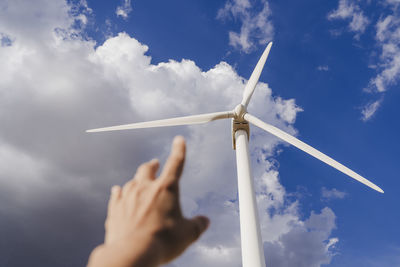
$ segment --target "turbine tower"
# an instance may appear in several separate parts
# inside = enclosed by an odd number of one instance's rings
[[[232,111],[228,111],[174,118],[144,122],[88,130],[85,132],[98,132],[122,130],[146,128],[170,126],[186,125],[206,123],[211,121],[232,118],[232,129],[233,147],[236,151],[239,201],[242,261],[243,267],[266,267],[264,254],[253,183],[248,145],[249,137],[249,123],[250,123],[281,139],[338,170],[354,179],[379,192],[384,194],[384,191],[376,185],[368,180],[335,160],[280,129],[261,120],[247,112],[247,107],[254,91],[271,48],[273,42],[270,42],[263,53],[245,87],[242,101]]]

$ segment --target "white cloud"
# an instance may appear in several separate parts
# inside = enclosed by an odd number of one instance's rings
[[[129,12],[130,14],[132,10],[131,1],[132,0],[123,0],[123,3],[119,6],[117,7],[116,11],[116,15],[122,17],[123,19],[127,19],[129,16]]]
[[[349,0],[340,0],[337,9],[333,11],[328,14],[328,19],[335,19],[339,18],[344,19],[351,18],[353,15],[356,8],[353,4],[349,4],[348,1]]]
[[[329,189],[322,187],[321,194],[322,195],[322,199],[326,200],[337,199],[342,199],[346,197],[348,193],[340,191],[335,188]]]
[[[371,80],[369,86],[367,90],[371,91],[382,92],[386,91],[389,86],[397,83],[400,77],[400,15],[390,15],[379,20],[376,25],[376,38],[378,46],[381,48],[380,61],[377,68],[381,70],[379,74]]]
[[[382,102],[382,99],[379,99],[364,106],[361,112],[362,114],[362,119],[363,121],[367,121],[367,120],[371,119],[376,112],[380,106]]]
[[[165,160],[172,137],[177,133],[184,134],[188,143],[188,157],[182,182],[182,201],[184,212],[189,216],[199,213],[208,215],[212,222],[209,231],[177,262],[178,266],[234,266],[240,264],[240,241],[234,152],[231,147],[230,121],[219,121],[204,125],[88,135],[85,129],[123,123],[230,109],[240,101],[246,80],[239,75],[229,64],[222,62],[209,70],[203,71],[192,60],[172,61],[152,65],[147,46],[125,33],[109,38],[96,48],[94,42],[85,40],[73,26],[79,14],[70,14],[71,6],[60,0],[55,0],[43,7],[26,0],[26,4],[34,13],[44,9],[40,19],[47,23],[38,23],[29,11],[17,10],[25,4],[22,0],[9,2],[8,10],[0,8],[0,31],[14,38],[11,45],[0,47],[0,71],[3,77],[0,81],[0,161],[0,195],[1,201],[0,216],[21,228],[21,235],[10,235],[0,223],[0,234],[10,248],[27,251],[38,249],[46,255],[52,253],[43,266],[56,266],[69,261],[71,266],[82,265],[73,260],[76,254],[86,259],[90,249],[100,240],[109,185],[124,183],[140,163],[157,156]],[[258,129],[251,128],[251,149],[264,243],[267,253],[277,252],[266,260],[272,261],[278,266],[296,262],[317,266],[330,261],[333,240],[330,236],[335,225],[333,212],[326,207],[320,214],[313,213],[304,221],[299,214],[299,203],[289,201],[284,187],[280,184],[278,168],[272,159],[266,160],[267,156],[271,156],[281,142]],[[293,134],[296,115],[300,110],[293,99],[284,99],[275,96],[268,84],[260,82],[248,110],[260,118]],[[40,261],[39,256],[27,257],[29,264]],[[9,256],[9,261],[25,260]],[[307,241],[300,247],[296,244],[302,240]],[[15,14],[24,19],[12,19]],[[67,247],[70,252],[65,262]]]
[[[400,77],[400,11],[398,6],[398,2],[392,1],[387,1],[387,4],[392,5],[393,10],[393,14],[381,17],[376,24],[376,39],[377,45],[381,50],[381,51],[377,65],[378,74],[370,80],[369,84],[365,91],[371,93],[376,93],[381,94],[388,90],[389,87],[398,84]],[[365,122],[370,119],[380,106],[382,102],[382,97],[380,99],[366,105],[362,111],[362,118]]]
[[[295,121],[297,113],[303,111],[303,109],[295,105],[295,101],[294,99],[284,100],[281,98],[279,96],[276,100],[276,106],[278,114],[277,115],[282,119],[288,123],[292,125]]]
[[[369,19],[365,16],[364,16],[362,12],[360,12],[354,14],[350,23],[349,26],[352,31],[357,32],[363,33],[368,25],[369,23]]]
[[[380,49],[376,49],[371,54],[376,56],[376,50],[380,50],[378,62],[370,65],[378,72],[369,82],[364,91],[370,93],[375,93],[382,94],[390,87],[397,84],[400,78],[400,18],[399,1],[395,0],[388,0],[376,4],[391,8],[389,14],[383,13],[377,21],[375,26],[376,32],[375,38],[376,46]],[[365,16],[359,5],[356,4],[356,1],[340,0],[338,9],[333,11],[328,15],[328,19],[351,19],[349,26],[350,30],[357,33],[356,38],[365,31],[366,27],[370,22]],[[362,108],[362,121],[368,121],[374,115],[382,103],[383,98],[381,96],[380,99],[369,103]]]
[[[317,70],[322,71],[329,71],[329,66],[327,65],[321,65],[317,67]]]
[[[280,266],[284,267],[288,266],[307,267],[318,267],[325,264],[329,264],[332,256],[333,256],[331,250],[339,240],[336,238],[329,238],[330,233],[335,227],[335,216],[332,210],[328,208],[324,208],[321,212],[321,214],[312,213],[310,217],[303,222],[293,225],[289,232],[281,235],[278,240],[265,245],[265,252],[267,260],[267,266]],[[321,246],[321,242],[326,245]]]
[[[348,27],[350,31],[354,32],[356,33],[355,38],[359,38],[360,34],[363,33],[370,22],[368,18],[364,14],[360,7],[354,1],[350,0],[340,0],[337,9],[333,11],[328,14],[328,19],[331,20],[339,19],[350,20]]]
[[[267,0],[256,1],[256,3],[252,3],[248,0],[228,0],[223,8],[221,8],[218,12],[217,18],[223,20],[232,18],[241,22],[241,27],[239,32],[231,31],[229,33],[229,41],[230,45],[247,53],[254,49],[258,44],[264,45],[273,38],[274,28],[270,18],[272,14]],[[256,10],[256,5],[262,5],[262,10]]]

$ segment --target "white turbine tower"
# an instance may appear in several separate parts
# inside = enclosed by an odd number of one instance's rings
[[[244,267],[265,267],[265,261],[258,217],[257,207],[253,185],[253,179],[250,164],[250,159],[248,146],[249,134],[249,123],[258,127],[283,140],[349,176],[371,188],[379,192],[384,193],[384,191],[376,185],[335,160],[326,155],[289,134],[269,124],[264,122],[247,112],[247,107],[256,86],[272,45],[271,41],[263,53],[245,87],[242,102],[235,107],[233,111],[228,111],[174,118],[144,122],[87,130],[87,132],[97,132],[121,130],[145,128],[169,126],[185,125],[205,123],[215,120],[232,118],[232,127],[233,147],[236,151],[239,200],[242,261]]]

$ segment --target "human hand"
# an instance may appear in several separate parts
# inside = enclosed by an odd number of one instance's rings
[[[156,173],[159,167],[158,160],[153,160],[143,164],[139,167],[133,179],[126,183],[122,188],[118,186],[113,187],[109,202],[107,218],[105,224],[106,231],[104,244],[96,248],[90,257],[88,266],[92,267],[107,266],[156,266],[169,262],[178,256],[205,231],[209,223],[208,217],[200,216],[189,219],[184,218],[181,211],[179,200],[179,179],[182,173],[185,156],[185,140],[181,137],[175,137],[171,153],[160,176],[156,180]]]

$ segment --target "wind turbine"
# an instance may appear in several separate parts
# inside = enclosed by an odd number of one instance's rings
[[[270,42],[263,53],[245,87],[242,101],[232,111],[228,111],[174,118],[144,122],[88,130],[85,132],[98,132],[122,130],[159,127],[198,124],[205,123],[216,120],[232,118],[232,128],[233,148],[236,152],[239,200],[242,261],[244,267],[265,267],[265,261],[258,216],[257,207],[253,185],[253,179],[250,164],[250,159],[248,146],[249,134],[249,123],[254,125],[285,141],[303,151],[320,160],[354,179],[379,192],[384,194],[384,191],[376,185],[368,180],[335,160],[289,134],[272,125],[262,121],[256,117],[247,112],[247,107],[254,91],[271,48],[273,42]]]

